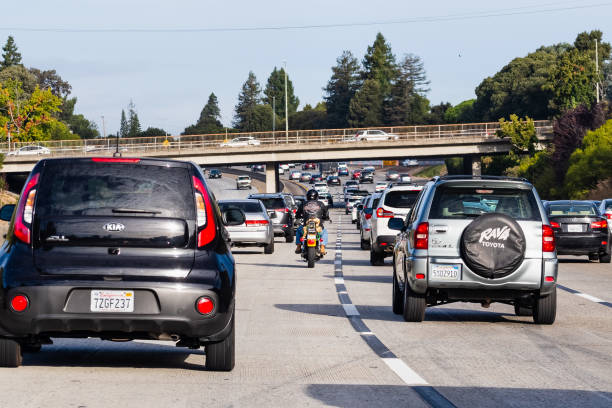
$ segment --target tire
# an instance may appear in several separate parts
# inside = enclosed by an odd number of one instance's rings
[[[552,293],[544,297],[540,296],[537,297],[534,303],[533,314],[533,319],[536,324],[545,324],[549,325],[554,323],[556,315],[556,307],[557,303],[556,298],[556,286]]]
[[[361,249],[364,250],[368,250],[370,249],[370,245],[369,241],[363,239],[363,237],[361,234],[360,245]]]
[[[608,253],[608,254],[601,255],[599,258],[599,262],[602,263],[610,263],[612,258],[612,253]]]
[[[273,238],[270,243],[265,245],[264,249],[264,253],[267,254],[273,254],[274,250],[274,238]]]
[[[516,316],[533,316],[533,310],[534,309],[523,306],[519,304],[515,303],[514,308],[514,309]]]
[[[410,322],[421,322],[424,320],[426,305],[426,300],[425,295],[421,294],[414,293],[409,286],[408,282],[406,282],[404,290],[403,307],[403,316],[405,321]]]
[[[285,242],[287,243],[291,243],[293,240],[293,234],[291,233],[287,233],[285,236]]]
[[[384,255],[376,251],[372,248],[370,250],[370,262],[372,266],[384,266]]]
[[[404,306],[404,293],[400,290],[399,285],[397,282],[395,267],[395,263],[394,265],[393,281],[392,288],[392,309],[394,314],[399,315],[403,314]]]
[[[307,263],[308,268],[314,268],[315,263],[316,251],[316,247],[307,247],[307,251],[306,255]]]
[[[206,369],[210,371],[231,371],[235,365],[235,319],[233,316],[231,322],[231,328],[229,333],[225,339],[216,343],[206,344],[205,349],[206,358],[205,365]]]
[[[588,255],[589,261],[598,261],[599,259],[599,255],[596,253],[591,253]]]
[[[0,339],[0,367],[19,367],[22,362],[22,358],[21,347],[19,343],[13,340],[9,339]]]

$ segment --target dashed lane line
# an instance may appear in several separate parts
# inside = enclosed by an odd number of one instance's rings
[[[612,308],[612,302],[609,302],[588,294],[579,291],[559,284],[557,284],[557,287],[567,292],[583,298],[592,302],[600,304],[607,307]]]
[[[402,360],[395,355],[368,327],[360,316],[359,312],[351,300],[345,285],[342,269],[342,233],[341,229],[342,221],[342,216],[339,215],[334,265],[334,282],[339,300],[351,325],[373,352],[377,354],[381,359],[403,382],[409,386],[428,404],[434,408],[457,408],[447,399]]]

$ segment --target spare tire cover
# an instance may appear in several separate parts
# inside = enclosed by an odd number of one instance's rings
[[[525,239],[522,229],[514,219],[504,214],[496,213],[488,213],[480,216],[467,226],[462,235],[460,249],[462,258],[467,266],[475,273],[483,277],[493,279],[505,277],[515,271],[521,264],[523,260],[526,246]]]

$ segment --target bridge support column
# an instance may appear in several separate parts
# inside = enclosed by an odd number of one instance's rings
[[[275,163],[271,162],[265,163],[266,186],[266,193],[276,193],[279,185],[278,180],[278,174]]]
[[[481,176],[481,155],[475,154],[477,155],[469,155],[463,156],[463,164],[464,174],[468,175]]]

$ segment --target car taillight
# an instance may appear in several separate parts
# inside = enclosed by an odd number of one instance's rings
[[[245,223],[246,226],[262,226],[267,225],[270,223],[266,220],[246,220]]]
[[[193,176],[192,178],[195,191],[194,196],[195,194],[196,212],[197,210],[196,221],[198,230],[197,237],[197,247],[200,248],[210,243],[215,238],[216,232],[211,202],[203,183],[199,178]]]
[[[366,220],[367,220],[371,219],[372,215],[371,213],[367,213],[365,214],[364,215]]]
[[[10,304],[12,309],[17,312],[22,312],[28,307],[29,303],[29,302],[28,298],[24,295],[16,295],[11,299],[11,303]]]
[[[394,213],[390,211],[385,210],[385,209],[381,207],[377,209],[376,213],[378,218],[392,218],[394,215]]]
[[[612,213],[606,213],[605,215],[608,220],[612,220]]]
[[[551,220],[550,225],[553,228],[555,228],[559,229],[560,228],[560,224],[556,222],[552,221]]]
[[[414,234],[414,249],[428,249],[428,222],[423,222],[418,225]]]
[[[214,310],[214,303],[211,298],[205,297],[200,297],[196,302],[196,309],[199,313],[204,315],[209,314]]]
[[[600,221],[595,221],[591,223],[591,229],[607,228],[607,222],[606,220],[602,220]]]
[[[33,213],[36,194],[36,187],[38,183],[40,173],[36,173],[30,177],[30,178],[27,182],[20,200],[17,211],[15,220],[14,235],[21,241],[27,244],[31,244],[31,226],[33,218]]]
[[[554,252],[556,247],[553,229],[548,225],[542,225],[542,252]]]

